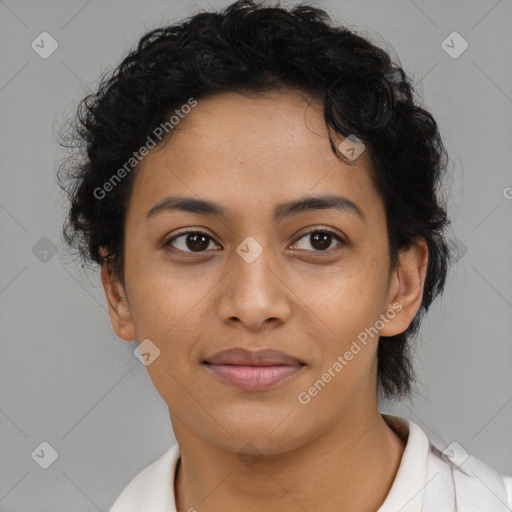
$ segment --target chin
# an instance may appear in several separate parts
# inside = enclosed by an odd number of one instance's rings
[[[231,415],[231,421],[224,420],[223,424],[232,435],[222,431],[222,439],[210,439],[218,446],[235,453],[242,453],[255,456],[264,455],[276,455],[289,452],[307,443],[315,433],[305,429],[307,426],[304,421],[293,421],[292,414],[267,415],[267,417],[252,416],[248,413],[235,421]],[[301,424],[301,430],[297,430],[297,424]]]

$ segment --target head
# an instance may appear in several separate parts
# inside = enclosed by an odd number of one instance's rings
[[[447,159],[434,117],[417,104],[410,79],[387,52],[347,28],[333,26],[325,12],[309,6],[265,7],[242,0],[217,13],[204,12],[184,21],[146,34],[110,77],[104,77],[97,92],[84,99],[78,111],[75,134],[85,149],[81,159],[63,167],[60,183],[70,196],[71,208],[64,229],[65,239],[85,260],[99,265],[114,330],[121,339],[145,341],[157,357],[145,367],[176,421],[216,443],[235,448],[245,439],[254,439],[269,452],[298,445],[357,407],[376,407],[378,392],[390,399],[409,395],[414,377],[410,348],[423,315],[444,286],[449,258],[444,232],[449,220],[438,194]],[[249,349],[274,348],[298,358],[304,366],[296,377],[264,391],[242,391],[211,376],[203,365],[217,351],[236,347]]]

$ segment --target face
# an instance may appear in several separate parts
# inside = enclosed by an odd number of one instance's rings
[[[124,290],[103,267],[102,276],[114,329],[122,339],[145,341],[149,376],[168,406],[176,436],[194,435],[235,452],[249,441],[265,453],[278,453],[302,445],[350,416],[376,408],[376,361],[378,333],[387,337],[404,331],[420,306],[426,251],[404,252],[399,270],[390,269],[384,204],[371,179],[371,161],[365,151],[350,166],[339,161],[331,151],[321,105],[290,90],[254,97],[231,93],[200,99],[168,143],[151,151],[139,165],[126,215]],[[218,352],[234,348],[279,350],[301,362],[294,367],[279,367],[285,377],[270,384],[264,369],[255,369],[264,386],[249,388],[247,368],[236,375],[245,385],[224,379],[205,362]],[[171,196],[213,202],[223,214],[208,208],[177,207],[165,199]],[[312,197],[320,198],[317,203],[304,201]],[[292,206],[302,200],[304,207]]]

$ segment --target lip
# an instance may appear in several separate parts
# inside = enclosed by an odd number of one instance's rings
[[[265,349],[257,351],[251,351],[241,348],[234,348],[220,351],[207,358],[205,362],[216,365],[228,365],[259,366],[288,365],[304,364],[301,360],[297,358],[278,350],[270,349]]]
[[[301,360],[278,350],[268,349],[253,352],[240,348],[222,350],[207,359],[203,363],[206,369],[222,380],[244,390],[263,390],[274,386],[295,376],[306,365]]]

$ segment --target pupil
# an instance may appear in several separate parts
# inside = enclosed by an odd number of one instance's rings
[[[322,232],[317,232],[312,235],[313,240],[311,245],[315,248],[318,249],[325,249],[329,247],[331,243],[331,236],[333,236],[328,233]],[[317,247],[318,244],[321,247]]]
[[[187,247],[192,251],[200,252],[208,247],[209,243],[208,237],[202,234],[191,234],[187,236]],[[320,250],[324,250],[328,248],[331,243],[331,237],[333,236],[328,233],[324,232],[316,232],[311,235],[312,239],[312,246],[316,249]]]
[[[187,236],[187,246],[190,250],[199,252],[200,251],[207,248],[209,243],[208,237],[202,234],[191,234]]]

